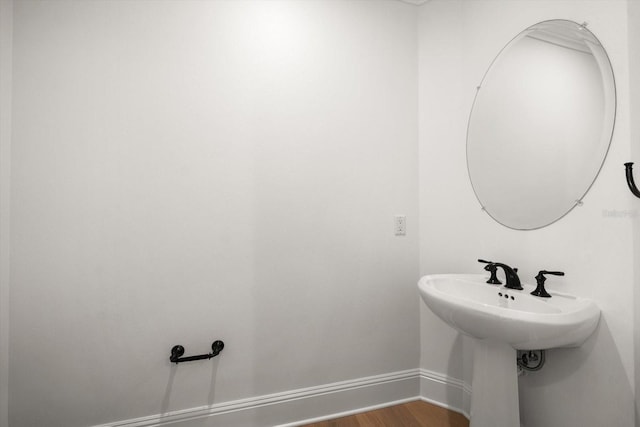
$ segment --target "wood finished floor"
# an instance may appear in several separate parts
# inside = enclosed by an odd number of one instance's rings
[[[403,404],[330,420],[309,424],[302,427],[469,427],[469,421],[461,414],[421,401],[415,401]]]

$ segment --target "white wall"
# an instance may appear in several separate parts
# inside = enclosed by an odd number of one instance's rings
[[[417,48],[415,7],[399,2],[254,1],[170,2],[143,1],[19,1],[14,7],[11,282],[10,321],[10,426],[86,426],[416,367],[419,359],[417,208]],[[205,353],[216,338],[227,344],[221,356],[209,362],[171,366],[167,358],[172,345],[183,344],[188,354]],[[408,236],[393,236],[393,215],[407,214]]]
[[[627,40],[627,19],[633,23],[633,2],[617,1],[431,1],[418,8],[395,1],[269,1],[198,2],[20,1],[15,5],[13,46],[6,0],[2,0],[0,68],[0,235],[0,362],[7,352],[7,197],[11,192],[10,426],[79,426],[121,420],[416,367],[422,368],[470,383],[472,344],[437,319],[418,300],[416,282],[419,274],[480,271],[475,259],[482,256],[518,266],[527,282],[541,268],[563,269],[568,275],[548,285],[595,299],[604,312],[599,330],[581,349],[550,351],[544,371],[521,378],[521,410],[526,426],[632,425],[633,383],[639,367],[633,351],[633,233],[638,231],[635,200],[624,186],[622,163],[633,160],[629,63],[635,39]],[[587,21],[611,56],[618,87],[618,116],[613,143],[603,171],[582,206],[557,223],[538,231],[520,232],[500,227],[481,211],[467,178],[465,151],[466,125],[476,86],[499,48],[525,27],[551,17]],[[173,344],[184,344],[188,354],[206,352],[213,339],[225,340],[224,354],[210,362],[169,366],[168,353]],[[392,217],[400,212],[409,215],[409,236],[393,237]],[[0,363],[0,405],[6,402],[6,368]],[[13,119],[7,114],[8,86],[13,92]],[[7,135],[12,132],[10,189]],[[7,46],[14,49],[13,68],[7,66]],[[0,426],[8,414],[0,407]]]
[[[519,268],[521,278],[530,283],[539,269],[558,269],[566,272],[566,276],[548,282],[549,287],[595,299],[602,310],[600,326],[592,338],[582,348],[548,351],[545,369],[520,379],[520,404],[523,423],[528,427],[557,426],[633,425],[634,344],[633,337],[633,246],[632,225],[639,219],[629,214],[633,201],[624,181],[624,164],[630,157],[629,120],[629,86],[627,24],[627,3],[623,1],[454,1],[433,0],[420,8],[420,266],[421,274],[456,272],[482,272],[477,257],[500,261]],[[584,204],[556,223],[536,231],[514,231],[498,225],[482,212],[467,177],[465,151],[465,130],[476,88],[492,59],[513,36],[534,23],[554,17],[589,23],[589,27],[603,43],[613,64],[617,84],[618,108],[615,133],[609,154],[598,179],[584,199]],[[470,357],[472,345],[441,322],[423,306],[421,310],[422,367],[470,382]],[[606,215],[604,211],[617,211],[620,215]]]
[[[8,427],[8,398],[9,394],[8,383],[9,361],[9,288],[10,276],[9,272],[10,262],[9,252],[10,246],[10,220],[9,216],[10,184],[11,109],[12,75],[12,35],[13,1],[0,0],[0,427]]]
[[[640,403],[637,391],[640,389],[640,314],[636,308],[640,306],[640,257],[634,256],[634,350],[635,396],[635,426],[640,426]],[[630,134],[631,148],[630,161],[634,161],[635,165],[634,178],[640,179],[638,175],[638,162],[640,158],[640,114],[640,82],[635,78],[630,78]],[[628,5],[629,60],[629,76],[637,76],[640,71],[640,24],[640,2],[630,1]],[[634,254],[640,253],[640,227],[638,221],[633,221]],[[632,211],[637,215],[640,210],[639,201],[634,199]]]

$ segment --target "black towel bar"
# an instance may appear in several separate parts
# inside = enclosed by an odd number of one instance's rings
[[[629,162],[624,164],[626,169],[626,178],[628,186],[631,191],[636,197],[640,198],[640,191],[637,187],[634,180],[632,167],[633,167],[634,162]]]
[[[216,356],[223,350],[224,346],[223,341],[217,340],[212,343],[212,352],[205,354],[193,356],[183,357],[185,350],[183,346],[179,345],[174,346],[171,350],[170,361],[173,363],[178,363],[206,359],[210,359]]]

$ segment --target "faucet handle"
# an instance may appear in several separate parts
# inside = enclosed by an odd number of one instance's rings
[[[546,279],[545,275],[549,275],[564,276],[564,272],[557,271],[553,271],[541,270],[535,278],[537,282],[537,286],[535,290],[531,292],[531,296],[532,295],[545,298],[550,298],[551,296],[546,290],[544,286]]]
[[[484,267],[485,270],[490,272],[491,274],[490,278],[488,279],[486,283],[491,284],[495,284],[499,285],[503,283],[498,280],[496,273],[497,273],[497,267],[492,261],[488,261],[480,259],[478,259],[478,262],[487,264],[488,265]]]
[[[540,270],[538,274],[543,276],[547,274],[551,275],[564,276],[565,274],[564,272],[558,271],[554,271]]]

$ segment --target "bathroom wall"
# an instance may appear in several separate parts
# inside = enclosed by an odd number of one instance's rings
[[[11,170],[10,426],[86,426],[168,412],[283,391],[416,368],[419,360],[418,250],[417,49],[416,7],[396,1],[232,1],[204,2],[196,1],[23,1],[13,4],[13,104]],[[214,361],[172,366],[167,359],[172,345],[183,344],[188,354],[206,353],[214,339],[223,339],[227,347]],[[407,236],[394,237],[395,214],[407,214]]]
[[[633,224],[638,221],[632,198],[625,184],[623,163],[630,158],[630,110],[627,25],[627,3],[623,1],[450,1],[434,0],[421,7],[419,24],[420,38],[420,267],[421,273],[482,272],[478,258],[501,261],[518,268],[522,279],[530,283],[539,269],[558,269],[566,272],[566,276],[547,281],[549,288],[594,298],[603,312],[598,330],[580,349],[549,350],[544,370],[520,378],[520,405],[523,424],[527,427],[560,426],[633,425],[634,351],[633,327],[634,289]],[[493,58],[506,43],[523,29],[538,21],[561,18],[587,23],[608,51],[615,72],[618,100],[616,128],[609,154],[599,177],[584,200],[584,204],[556,223],[536,231],[516,231],[500,226],[481,210],[468,180],[465,152],[466,125],[476,89]],[[421,310],[421,367],[470,383],[470,366],[472,343],[441,322],[423,306]]]
[[[11,107],[12,57],[12,3],[7,1],[0,1],[0,427],[8,427],[8,391],[9,323],[9,267],[10,259],[9,254],[10,242],[9,237],[10,227],[9,214],[10,174]]]
[[[527,282],[542,268],[562,269],[568,276],[548,281],[550,287],[594,298],[604,312],[598,332],[580,349],[550,351],[543,371],[520,378],[521,410],[525,426],[633,425],[633,388],[640,364],[634,353],[634,297],[634,267],[640,269],[632,251],[639,241],[635,200],[625,188],[622,163],[639,158],[634,142],[637,89],[630,78],[638,62],[633,23],[639,12],[632,1],[467,1],[433,0],[417,8],[397,1],[242,1],[224,2],[98,1],[16,2],[11,31],[11,1],[1,0],[0,5],[0,237],[0,427],[93,425],[413,368],[420,368],[470,383],[472,343],[442,323],[419,303],[415,283],[420,274],[481,271],[475,260],[483,256],[517,266]],[[524,232],[502,228],[481,211],[466,176],[465,128],[477,84],[500,47],[528,25],[553,17],[587,22],[611,55],[618,89],[618,115],[613,143],[602,172],[580,208],[543,230]],[[226,341],[224,354],[210,362],[169,366],[168,350],[179,342],[191,353],[205,353],[214,338]],[[10,340],[8,336],[8,202],[11,193],[11,251]],[[408,236],[393,237],[393,215],[408,214]],[[10,412],[6,411],[8,344],[10,348]],[[444,403],[463,401],[464,395],[427,396]]]
[[[640,403],[637,391],[640,389],[640,314],[637,309],[640,305],[640,257],[634,256],[634,309],[634,349],[635,395],[635,426],[640,426]],[[637,78],[630,78],[630,136],[631,146],[630,161],[634,161],[635,165],[634,177],[638,179],[638,162],[640,158],[640,119],[640,83]],[[637,76],[640,72],[640,25],[640,2],[630,1],[628,5],[629,60],[629,76]],[[633,223],[634,254],[640,253],[640,225],[636,219]],[[630,209],[637,218],[640,211],[640,201],[634,197]]]

